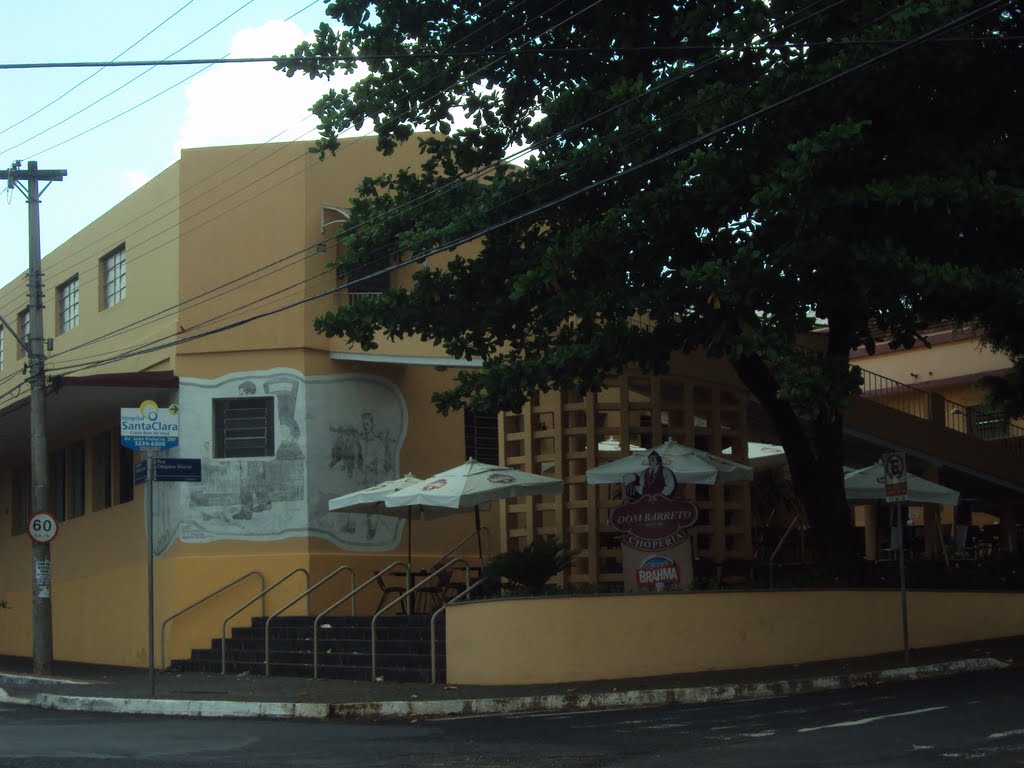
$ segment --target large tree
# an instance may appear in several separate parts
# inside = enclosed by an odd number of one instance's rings
[[[951,315],[950,296],[977,307],[984,291],[1016,282],[1015,233],[1022,223],[1020,58],[1021,5],[961,0],[771,0],[635,0],[629,3],[585,0],[420,0],[416,2],[341,0],[327,7],[332,19],[279,67],[314,77],[354,70],[360,57],[370,69],[352,88],[329,92],[313,108],[322,121],[321,152],[336,151],[341,133],[372,124],[384,154],[422,129],[422,168],[365,180],[345,238],[349,260],[365,272],[484,237],[478,254],[418,270],[414,287],[326,314],[317,321],[318,331],[372,347],[375,332],[431,338],[453,355],[484,361],[435,398],[439,408],[518,408],[531,391],[556,387],[599,389],[606,374],[632,364],[662,372],[673,350],[698,350],[727,359],[775,423],[822,557],[834,560],[849,552],[850,527],[842,480],[843,408],[859,386],[859,372],[848,363],[851,349],[873,346],[872,328],[892,333],[896,345],[912,345],[923,326]]]

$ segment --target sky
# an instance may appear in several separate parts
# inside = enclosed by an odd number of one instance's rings
[[[289,78],[266,63],[181,66],[147,67],[0,70],[0,171],[17,161],[37,160],[40,170],[66,169],[65,180],[53,183],[42,193],[40,211],[41,251],[45,255],[180,158],[181,148],[316,139],[316,120],[308,108],[335,83],[298,76]],[[31,2],[0,0],[0,27],[5,33],[0,63],[181,59],[272,56],[288,53],[327,19],[324,0],[112,0]],[[28,267],[28,214],[23,193],[4,186],[0,203],[0,286],[18,278]]]

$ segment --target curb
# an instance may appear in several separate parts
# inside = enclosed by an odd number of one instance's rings
[[[829,691],[1003,669],[1010,665],[992,658],[978,658],[915,667],[784,681],[684,688],[621,691],[589,694],[566,694],[454,700],[329,703],[297,702],[262,702],[96,697],[41,693],[26,699],[7,699],[39,708],[70,711],[186,717],[299,719],[362,719],[387,720],[461,716],[477,716],[534,712],[557,712],[644,707],[677,704],[687,705],[759,699]]]

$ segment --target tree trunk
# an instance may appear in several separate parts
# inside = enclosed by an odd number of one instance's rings
[[[779,385],[763,360],[752,356],[733,361],[733,365],[741,379],[771,418],[786,455],[794,489],[805,511],[819,565],[831,572],[844,571],[855,555],[853,529],[843,481],[843,416],[838,411],[829,417],[819,417],[808,429],[801,421],[791,404],[778,396]]]

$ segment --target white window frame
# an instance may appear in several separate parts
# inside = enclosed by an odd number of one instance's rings
[[[126,295],[126,258],[125,247],[122,245],[101,258],[102,293],[101,300],[103,309],[108,309],[122,302]]]
[[[80,310],[79,278],[76,274],[74,277],[63,283],[57,288],[58,320],[58,332],[62,334],[71,330],[78,326],[79,322]]]

